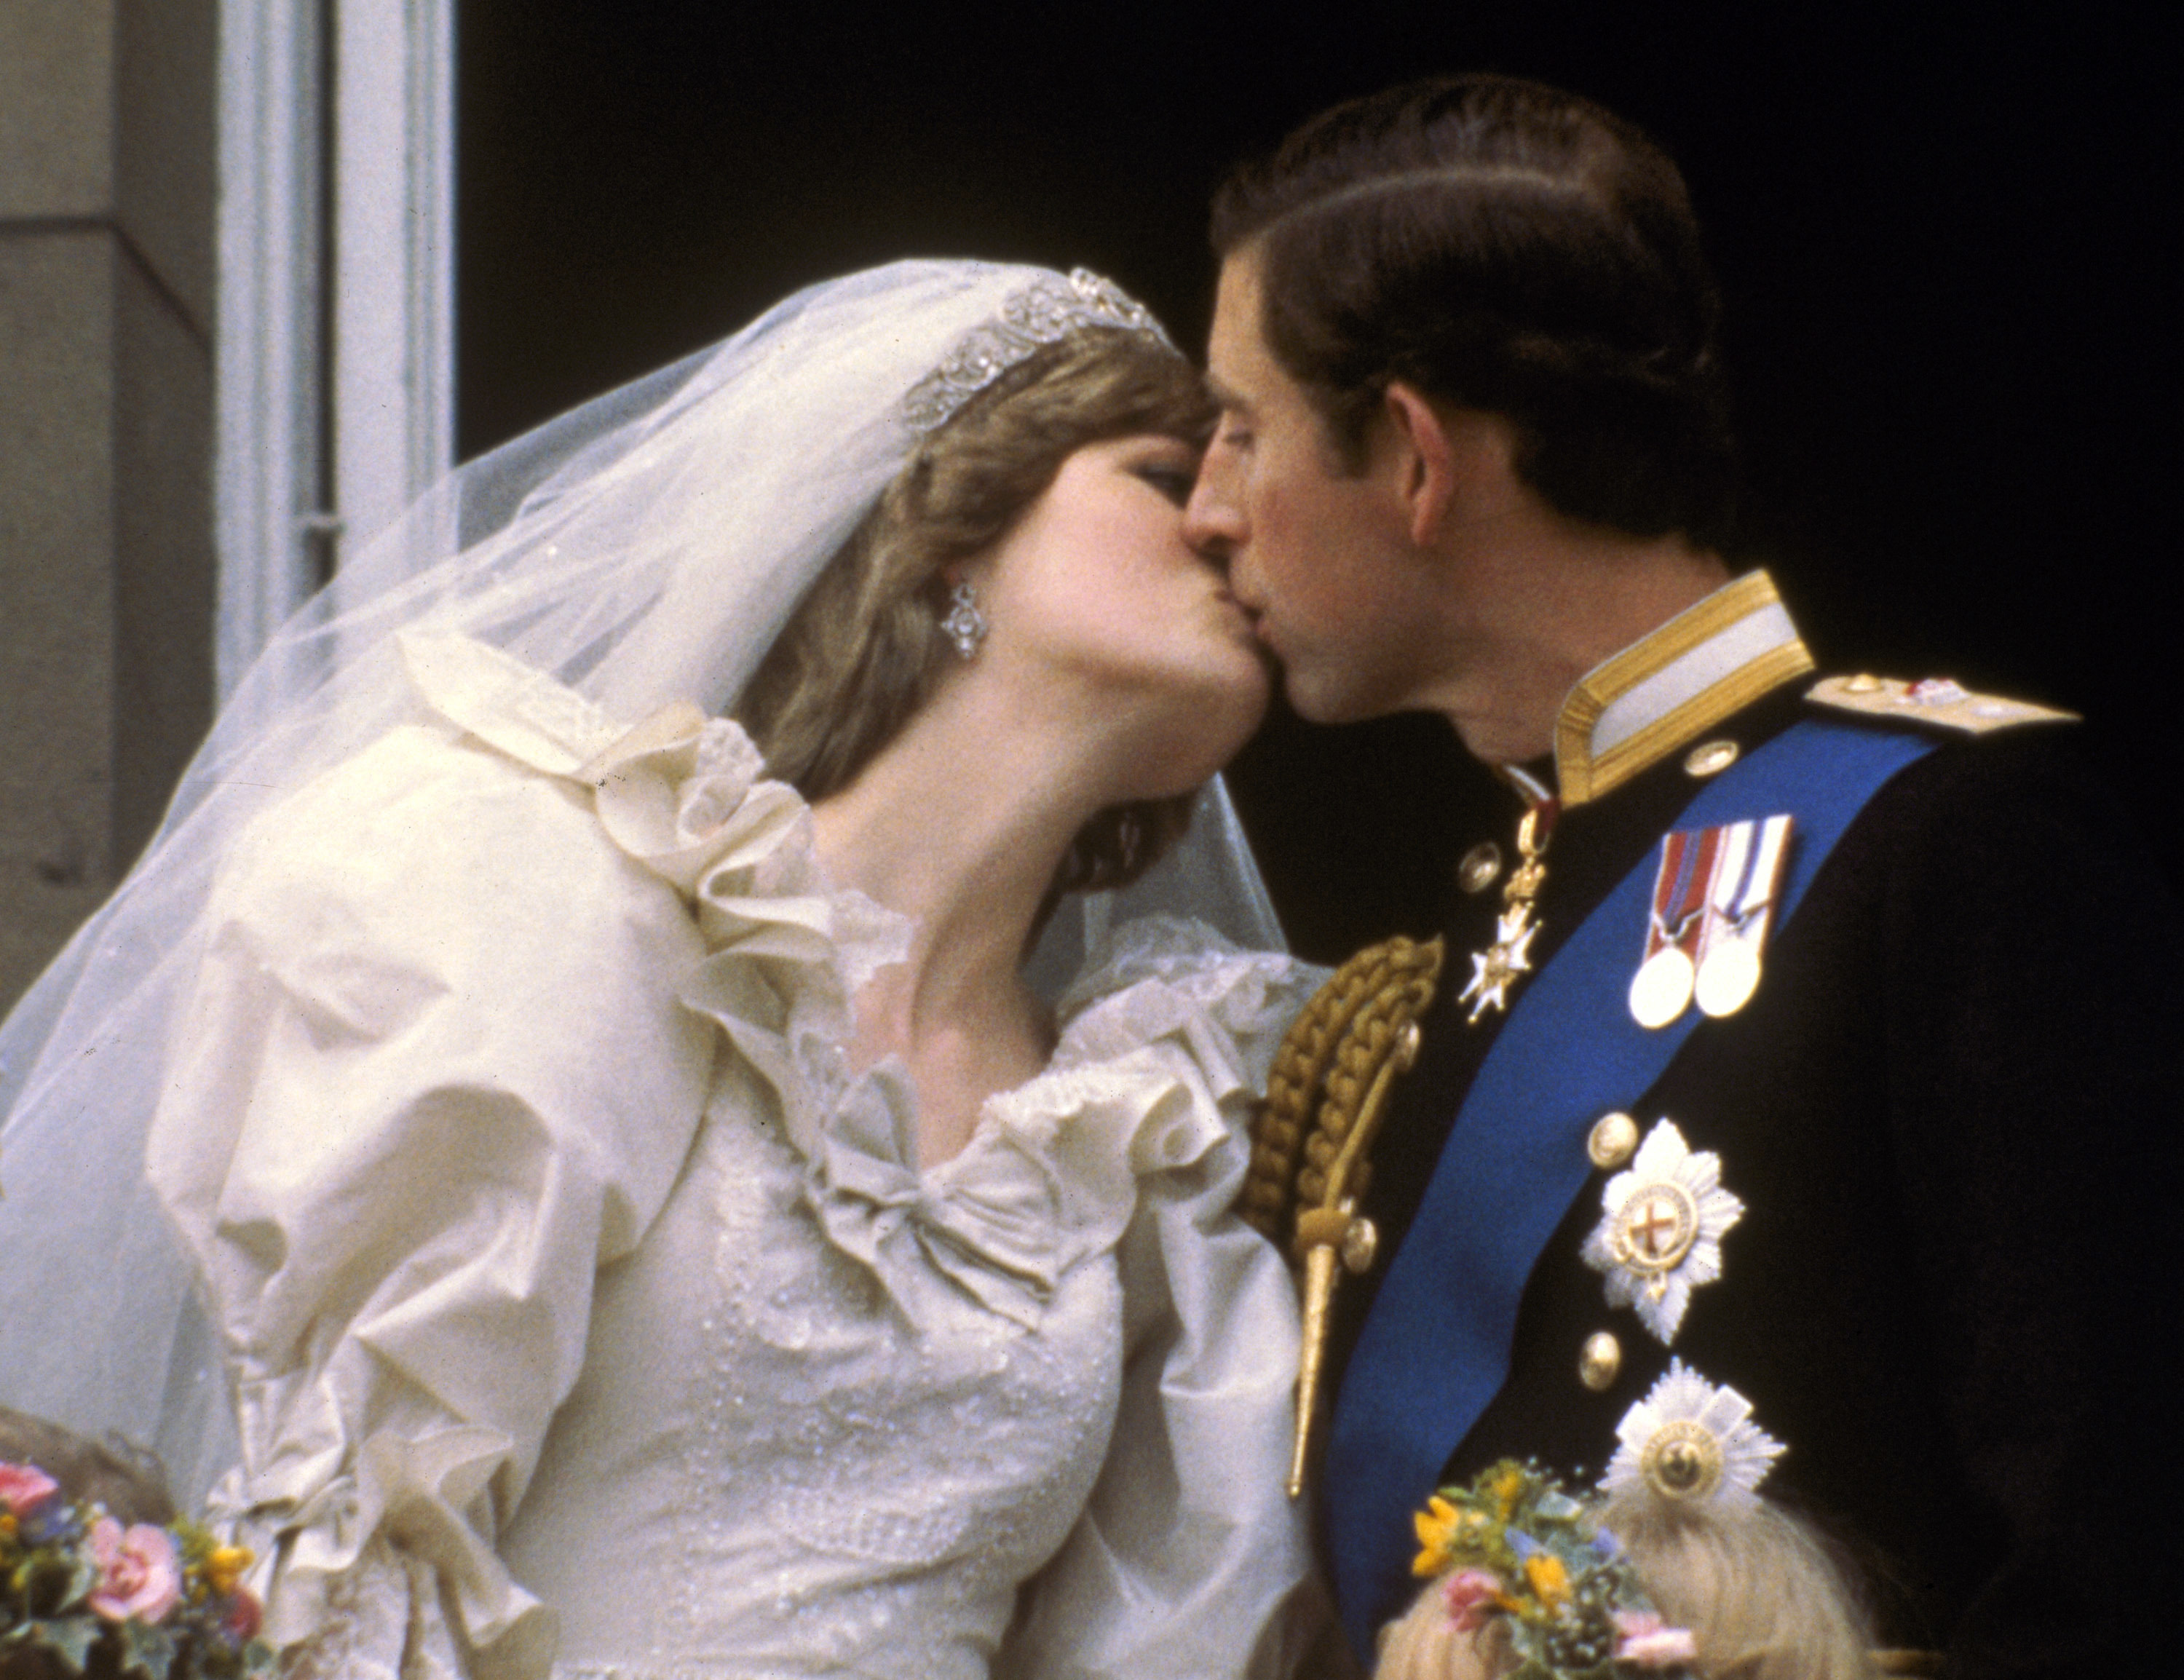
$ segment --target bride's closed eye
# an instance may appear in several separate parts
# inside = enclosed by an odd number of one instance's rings
[[[1179,509],[1188,503],[1196,479],[1195,467],[1170,463],[1147,463],[1134,469],[1135,475],[1157,490]]]
[[[1180,509],[1187,503],[1195,484],[1202,451],[1181,441],[1167,440],[1150,443],[1145,452],[1128,463],[1128,472],[1150,486]]]

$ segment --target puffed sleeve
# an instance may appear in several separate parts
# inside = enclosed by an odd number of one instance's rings
[[[1117,1249],[1125,1301],[1126,1368],[1109,1454],[1086,1510],[1064,1547],[1032,1585],[995,1669],[996,1680],[1138,1680],[1150,1675],[1266,1680],[1291,1673],[1312,1631],[1317,1604],[1306,1589],[1312,1561],[1304,1508],[1285,1494],[1299,1339],[1296,1288],[1283,1257],[1233,1212],[1249,1160],[1247,1120],[1283,1032],[1325,973],[1282,956],[1234,952],[1206,928],[1156,918],[1124,931],[1099,983],[1117,989],[1069,1028],[1070,1037],[1104,1034],[1189,1054],[1202,1111],[1146,1127],[1133,1143],[1139,1175],[1136,1209]]]
[[[201,927],[202,966],[153,1129],[148,1170],[200,1268],[235,1380],[243,1460],[221,1495],[259,1556],[269,1638],[288,1650],[292,1670],[350,1675],[543,1675],[552,1658],[550,1616],[499,1564],[494,1538],[522,1497],[550,1418],[580,1371],[596,1270],[633,1249],[666,1198],[694,1136],[711,1058],[710,1025],[679,1004],[674,986],[704,954],[698,931],[675,887],[611,843],[581,783],[543,774],[453,727],[401,728],[282,803],[237,843]]]

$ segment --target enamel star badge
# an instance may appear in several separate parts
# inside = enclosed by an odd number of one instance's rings
[[[1603,1190],[1603,1216],[1580,1250],[1586,1263],[1606,1275],[1605,1293],[1611,1306],[1630,1305],[1663,1345],[1670,1345],[1687,1309],[1692,1289],[1722,1276],[1720,1239],[1742,1216],[1743,1203],[1720,1185],[1720,1157],[1712,1151],[1691,1152],[1674,1124],[1664,1118],[1645,1137],[1630,1168],[1610,1179]]]
[[[1671,1500],[1703,1500],[1719,1494],[1730,1503],[1749,1501],[1785,1447],[1751,1421],[1752,1405],[1732,1388],[1713,1385],[1674,1358],[1669,1368],[1643,1399],[1632,1405],[1618,1425],[1618,1444],[1602,1478],[1602,1489],[1611,1494],[1641,1484]]]

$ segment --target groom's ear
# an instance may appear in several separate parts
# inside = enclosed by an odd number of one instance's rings
[[[1431,547],[1438,537],[1456,492],[1458,466],[1449,430],[1440,412],[1424,394],[1404,381],[1393,381],[1384,392],[1384,418],[1387,424],[1386,439],[1395,458],[1389,463],[1412,542],[1419,547]]]

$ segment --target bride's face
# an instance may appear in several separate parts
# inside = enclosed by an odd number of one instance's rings
[[[1050,486],[1017,522],[989,560],[980,591],[993,629],[989,648],[1050,694],[1075,696],[1100,720],[1127,722],[1147,784],[1128,796],[1149,798],[1190,790],[1225,764],[1257,726],[1269,698],[1269,670],[1250,618],[1229,590],[1224,568],[1195,553],[1183,537],[1182,509],[1194,482],[1199,452],[1189,443],[1162,436],[1135,436],[1085,446],[1067,457]]]

